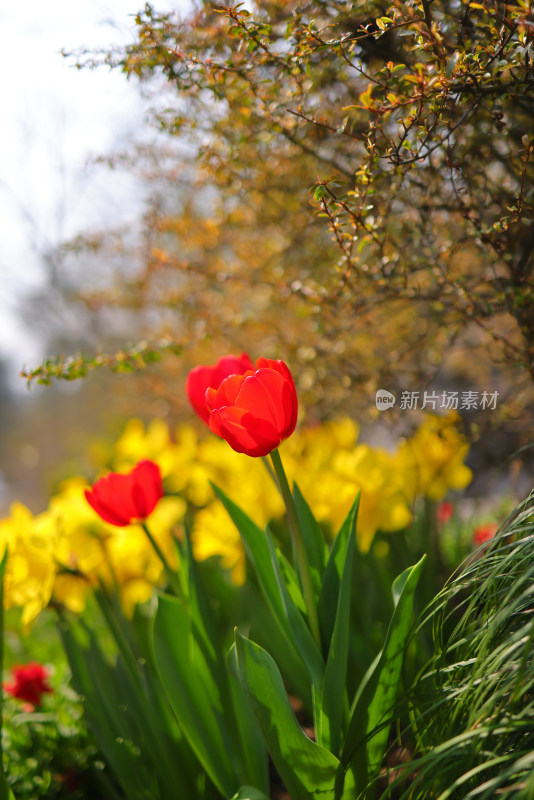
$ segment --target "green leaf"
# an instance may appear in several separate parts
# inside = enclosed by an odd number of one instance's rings
[[[77,692],[83,696],[85,712],[89,725],[101,750],[123,789],[132,800],[148,800],[150,790],[155,790],[155,776],[146,761],[140,759],[135,751],[134,732],[129,723],[129,718],[120,707],[120,688],[114,678],[113,666],[105,658],[95,638],[89,633],[76,620],[71,620],[68,625],[60,625],[61,635],[71,670],[73,683]]]
[[[324,669],[324,663],[318,648],[302,615],[292,600],[283,578],[269,530],[263,531],[235,504],[219,489],[214,486],[214,490],[222,502],[241,535],[247,553],[255,569],[262,593],[280,628],[286,646],[301,663],[305,667],[315,691],[321,691]],[[308,687],[301,687],[302,694],[306,694]],[[289,676],[292,681],[297,684],[296,676]]]
[[[254,787],[246,786],[242,786],[239,790],[230,800],[269,800],[268,796]]]
[[[276,556],[286,588],[292,601],[302,614],[307,614],[306,604],[302,592],[298,577],[296,572],[292,565],[279,548],[275,547]]]
[[[292,692],[297,694],[311,713],[313,700],[308,671],[299,655],[294,648],[289,648],[287,644],[287,635],[275,618],[268,604],[263,602],[263,598],[259,598],[260,602],[255,602],[254,613],[251,627],[250,638],[259,643],[273,655]]]
[[[104,669],[104,697],[108,690],[108,684],[113,687],[116,711],[112,721],[118,742],[131,742],[134,750],[138,749],[151,773],[150,784],[156,785],[161,800],[171,800],[177,792],[192,795],[200,771],[200,767],[176,720],[157,674],[153,644],[153,627],[155,606],[143,622],[138,614],[137,621],[130,621],[124,616],[117,597],[103,592],[97,592],[95,596],[119,651],[119,655],[115,663],[110,664],[100,651],[93,630],[88,626],[91,649]],[[146,782],[136,781],[136,789],[142,786],[144,792],[155,792]],[[106,700],[106,710],[110,704]],[[127,777],[131,779],[131,769]]]
[[[299,523],[303,536],[306,553],[308,559],[316,603],[318,603],[323,576],[329,555],[323,532],[306,501],[295,482],[293,493]]]
[[[327,188],[323,185],[318,185],[314,191],[314,196],[313,198],[315,202],[320,202],[324,197],[327,193]]]
[[[229,744],[221,699],[201,649],[193,636],[190,618],[186,610],[177,598],[160,593],[158,597],[158,606],[154,626],[154,652],[159,675],[178,720],[189,743],[210,778],[224,796],[231,796],[239,785],[229,755]]]
[[[120,656],[115,666],[116,690],[120,703],[121,717],[127,716],[136,738],[142,757],[153,765],[160,789],[160,798],[170,798],[176,795],[185,796],[191,793],[191,788],[199,771],[199,766],[191,750],[169,708],[164,707],[149,675],[145,674],[145,689],[141,696],[136,684],[132,681],[129,672]]]
[[[334,786],[340,762],[334,755],[308,738],[303,732],[291,708],[280,673],[272,657],[263,649],[236,632],[236,647],[240,676],[265,739],[269,752],[278,771],[284,782],[292,800],[309,800],[316,797],[322,800],[335,800]],[[354,786],[349,775],[343,793],[339,795],[339,800],[351,800],[354,796]]]
[[[406,569],[399,575],[394,579],[392,586],[392,596],[395,609],[397,606],[407,581],[411,574],[413,567]]]
[[[187,588],[188,592],[187,609],[191,619],[192,631],[195,641],[201,650],[211,677],[211,683],[217,687],[217,695],[213,698],[215,703],[220,703],[225,724],[225,733],[229,759],[240,782],[263,786],[268,786],[267,755],[256,723],[245,700],[240,682],[237,676],[237,665],[232,676],[231,660],[225,659],[221,634],[215,623],[212,610],[193,554],[189,532],[186,527],[185,535],[186,545],[183,563],[187,576]]]
[[[318,607],[318,613],[323,646],[326,651],[332,638],[337,612],[338,600],[348,545],[354,521],[357,515],[360,498],[359,491],[356,498],[333,543],[323,578]]]
[[[244,775],[239,777],[260,788],[259,796],[263,797],[262,791],[269,792],[269,784],[268,759],[264,741],[255,718],[245,695],[243,687],[240,681],[235,644],[233,644],[226,657],[226,667],[229,678],[229,686],[239,732],[242,759],[245,763]]]
[[[202,648],[206,661],[210,668],[213,677],[220,675],[224,682],[224,658],[222,652],[222,644],[213,617],[193,554],[189,531],[185,526],[185,556],[186,566],[184,570],[187,574],[187,606],[193,626],[196,640]],[[227,691],[227,685],[218,687],[223,691]]]
[[[176,793],[193,798],[198,796],[196,788],[201,769],[174,716],[155,670],[152,649],[152,633],[153,613],[145,606],[135,622],[124,618],[119,608],[114,608],[112,598],[101,596],[102,607],[121,654],[113,660],[105,656],[95,634],[83,619],[63,618],[60,629],[71,667],[74,685],[85,698],[85,713],[94,735],[127,796],[145,800],[156,795],[162,800],[174,800]],[[119,615],[123,621],[112,627],[112,620]]]
[[[351,508],[345,557],[338,596],[337,607],[333,633],[328,654],[318,713],[316,722],[318,743],[337,755],[341,746],[343,718],[348,709],[346,682],[349,642],[351,590],[355,547],[355,533],[358,507],[355,503]]]
[[[348,730],[341,759],[344,769],[351,765],[357,777],[359,790],[363,789],[376,774],[380,768],[389,733],[390,717],[394,707],[401,673],[405,647],[410,630],[415,591],[426,556],[424,556],[418,563],[404,571],[394,582],[393,593],[397,601],[390,623],[383,648],[367,672],[362,681],[352,705]]]
[[[6,545],[2,558],[0,562],[0,595],[3,601],[3,592],[4,594],[3,584],[8,555],[8,548]]]
[[[3,772],[0,769],[0,800],[16,800]],[[255,800],[252,797],[251,800]]]

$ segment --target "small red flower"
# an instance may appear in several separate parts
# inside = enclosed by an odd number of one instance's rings
[[[205,400],[209,415],[209,426],[212,431],[226,440],[235,451],[257,457],[266,455],[279,446],[281,442],[292,434],[296,426],[298,407],[297,394],[291,373],[285,362],[262,358],[256,361],[256,369],[228,376],[216,387],[207,388]]]
[[[444,501],[439,504],[436,510],[436,518],[439,523],[444,524],[448,522],[452,517],[454,509],[452,503],[448,501]]]
[[[210,412],[206,404],[206,391],[210,388],[217,389],[225,378],[231,375],[242,374],[250,370],[254,371],[254,366],[247,353],[242,353],[239,357],[232,355],[228,355],[219,359],[215,365],[197,366],[189,373],[186,383],[186,392],[193,409],[204,422],[209,423]]]
[[[26,702],[32,707],[27,710],[33,710],[35,706],[41,705],[42,694],[54,691],[47,683],[48,674],[44,666],[37,662],[31,662],[24,665],[13,667],[12,672],[14,682],[9,684],[4,682],[3,687],[10,695]]]
[[[147,518],[151,513],[163,495],[163,490],[161,472],[157,464],[149,460],[140,461],[128,474],[110,473],[97,481],[90,490],[85,490],[85,497],[91,506],[104,521],[116,526],[123,527]]]
[[[473,538],[475,545],[479,546],[489,541],[493,538],[496,533],[498,529],[498,525],[494,523],[488,523],[479,526],[474,530]]]

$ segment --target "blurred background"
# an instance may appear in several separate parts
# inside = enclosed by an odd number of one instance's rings
[[[193,364],[214,362],[222,353],[248,350],[254,359],[263,354],[286,359],[295,374],[305,420],[311,423],[346,414],[361,422],[361,440],[390,446],[417,426],[420,416],[399,406],[402,392],[498,392],[496,407],[462,412],[463,431],[472,445],[469,463],[474,472],[473,497],[509,493],[517,500],[532,487],[532,379],[508,356],[518,344],[517,323],[497,304],[491,308],[487,288],[502,278],[489,279],[479,237],[466,238],[458,214],[429,223],[428,199],[418,197],[415,181],[390,215],[387,205],[364,219],[368,229],[392,219],[379,259],[363,235],[356,263],[361,264],[362,287],[339,279],[342,261],[332,242],[332,221],[318,215],[327,185],[310,195],[317,177],[363,158],[360,141],[339,136],[340,126],[302,120],[286,131],[287,107],[261,98],[261,86],[283,87],[283,74],[248,47],[258,81],[253,101],[249,85],[210,73],[211,54],[228,57],[227,24],[208,6],[162,2],[141,12],[128,0],[53,0],[47,5],[31,0],[21,9],[9,5],[0,12],[4,32],[5,111],[0,154],[0,196],[3,244],[0,265],[0,511],[5,515],[15,497],[38,512],[64,476],[80,473],[90,480],[105,461],[105,443],[118,437],[128,417],[163,418],[171,425],[183,420],[197,424],[183,400],[184,376]],[[341,110],[339,106],[361,96],[366,81],[334,72],[328,56],[314,63],[304,103],[325,102],[325,120]],[[443,302],[459,272],[489,308],[484,325],[468,324]],[[382,307],[380,291],[393,284],[402,253],[411,253],[414,273],[427,296]],[[359,63],[377,69],[391,56],[367,45],[355,50]],[[268,2],[263,7],[281,31],[293,13],[291,4]],[[396,393],[396,408],[380,413],[374,403],[377,388]],[[473,160],[467,145],[478,152],[485,122],[467,132],[463,157]],[[435,287],[434,253],[441,253],[453,277]],[[186,64],[186,47],[209,67]],[[422,218],[415,218],[406,204],[413,195]],[[495,158],[497,184],[506,156]],[[243,42],[236,43],[234,58],[245,59]],[[99,358],[113,368],[92,369]],[[334,3],[325,5],[325,14],[338,13]]]
[[[43,507],[65,460],[81,458],[90,438],[123,421],[124,409],[110,410],[102,400],[106,382],[98,375],[93,382],[58,383],[51,387],[28,386],[20,375],[22,367],[34,367],[48,355],[97,349],[99,326],[73,294],[82,286],[95,287],[107,281],[105,260],[94,259],[89,273],[83,264],[62,250],[63,244],[80,234],[105,228],[127,226],[143,213],[145,191],[142,183],[130,170],[112,169],[98,161],[104,155],[118,151],[133,140],[150,142],[158,134],[146,124],[146,105],[139,88],[109,69],[81,70],[61,53],[82,48],[105,48],[130,42],[134,35],[136,6],[127,0],[82,0],[78,2],[30,0],[23,8],[11,3],[0,8],[0,23],[5,34],[2,55],[4,76],[9,74],[3,85],[4,108],[0,153],[0,212],[2,245],[0,264],[0,513],[7,513],[10,502],[17,497],[36,511]]]

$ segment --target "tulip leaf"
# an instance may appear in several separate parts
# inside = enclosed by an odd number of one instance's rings
[[[242,759],[245,763],[244,775],[240,775],[241,780],[246,780],[267,793],[269,789],[268,757],[264,741],[256,719],[251,709],[240,680],[235,644],[233,644],[226,657],[226,665],[229,678],[229,686],[238,727],[239,733]]]
[[[348,711],[348,703],[346,691],[346,683],[349,642],[351,591],[353,572],[353,564],[355,549],[355,528],[358,509],[356,503],[351,509],[344,563],[338,597],[337,607],[332,637],[329,648],[322,689],[316,722],[318,743],[338,756],[341,745],[343,720]]]
[[[269,797],[261,791],[256,788],[249,786],[242,786],[239,790],[230,800],[269,800]]]
[[[195,632],[196,640],[202,648],[206,660],[209,665],[214,679],[217,675],[224,676],[224,659],[222,653],[222,646],[219,633],[214,622],[213,617],[201,579],[196,561],[194,560],[189,530],[185,525],[185,557],[186,567],[184,571],[187,575],[187,606]],[[227,690],[227,686],[221,687],[223,691]]]
[[[309,565],[316,603],[319,598],[322,580],[328,559],[328,550],[323,532],[301,492],[297,484],[295,482],[293,493],[298,519],[303,536],[306,553]]]
[[[333,543],[323,578],[318,608],[318,613],[323,646],[326,652],[333,635],[338,606],[338,601],[348,546],[350,537],[354,535],[360,499],[359,492]]]
[[[299,582],[299,579],[295,570],[290,562],[278,547],[275,547],[276,556],[282,575],[286,587],[290,597],[295,606],[305,615],[307,612],[306,605]]]
[[[255,720],[246,702],[240,682],[237,676],[237,666],[232,676],[231,657],[225,660],[222,638],[214,620],[212,611],[201,578],[197,563],[194,559],[189,532],[186,526],[185,536],[186,544],[183,562],[184,569],[187,573],[187,608],[192,622],[192,634],[202,653],[211,676],[211,684],[217,687],[217,696],[213,699],[216,704],[220,702],[225,725],[225,734],[229,758],[240,781],[261,785],[265,784],[267,772],[266,751]]]
[[[350,765],[357,776],[360,791],[374,778],[380,769],[389,733],[391,718],[398,691],[406,643],[409,635],[414,602],[414,595],[426,555],[419,562],[399,575],[394,583],[393,593],[397,600],[390,623],[383,648],[368,670],[361,683],[351,708],[349,725],[341,757],[341,761],[345,770]]]
[[[239,785],[229,755],[229,744],[227,740],[223,704],[203,654],[193,634],[191,619],[179,599],[160,593],[158,597],[158,606],[154,626],[154,650],[158,672],[176,716],[189,743],[211,780],[223,795],[231,796]]]
[[[160,790],[160,797],[168,797],[170,785],[174,787],[173,791],[180,794],[187,793],[195,780],[190,768],[194,766],[198,770],[198,764],[191,750],[169,708],[161,704],[161,699],[155,691],[151,680],[145,680],[144,693],[140,693],[136,684],[132,682],[129,672],[120,656],[115,666],[117,693],[120,697],[121,716],[127,715],[136,737],[140,751],[145,758],[149,757],[151,764],[157,765],[156,773],[159,784],[164,783],[165,791]],[[181,751],[179,760],[176,756]]]
[[[0,770],[0,800],[15,800],[13,793],[2,770]],[[253,800],[253,798],[250,799]]]
[[[214,490],[222,502],[241,535],[247,553],[256,571],[261,590],[283,634],[285,644],[301,662],[308,672],[314,692],[319,692],[322,685],[324,663],[318,648],[302,615],[291,598],[283,578],[269,530],[263,531],[235,504],[219,489],[219,488],[214,486]]]
[[[167,698],[153,669],[154,659],[146,647],[147,642],[145,629],[149,627],[148,609],[144,608],[145,619],[131,622],[121,615],[123,625],[111,629],[121,654],[113,660],[105,656],[95,635],[82,619],[62,622],[60,629],[70,664],[75,687],[85,698],[86,717],[101,749],[127,796],[145,800],[149,796],[157,796],[162,800],[174,800],[176,793],[193,798],[197,795],[196,788],[200,772],[200,767],[169,706]],[[108,623],[121,611],[110,605],[101,605]],[[141,650],[134,653],[130,646],[136,640],[141,643]],[[142,658],[136,657],[138,652],[142,653]],[[142,756],[141,770],[139,752]]]
[[[263,649],[236,632],[236,647],[240,676],[263,734],[271,757],[293,800],[310,800],[315,797],[324,800],[353,800],[354,792],[352,776],[348,775],[343,792],[335,796],[335,783],[340,763],[334,755],[307,737],[302,730],[293,712],[279,671],[272,657]]]
[[[128,717],[120,707],[120,687],[114,677],[113,665],[107,661],[93,635],[84,630],[82,625],[70,619],[69,624],[60,627],[63,642],[71,670],[73,684],[77,692],[83,696],[85,713],[90,727],[101,750],[121,786],[133,800],[147,800],[147,787],[157,788],[155,775],[146,759],[139,759],[136,749],[135,736],[130,726]]]
[[[308,709],[312,708],[312,693],[310,684],[309,673],[296,649],[292,646],[288,646],[288,639],[287,634],[275,617],[269,605],[261,598],[260,602],[255,604],[251,629],[250,638],[259,643],[273,655],[279,668],[293,691],[298,694]]]

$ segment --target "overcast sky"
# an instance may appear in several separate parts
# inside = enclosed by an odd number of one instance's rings
[[[42,357],[39,345],[24,329],[17,319],[16,308],[27,289],[39,283],[41,274],[35,248],[55,244],[67,237],[121,215],[130,216],[138,211],[128,200],[132,193],[125,180],[118,181],[110,174],[86,167],[89,156],[105,152],[133,137],[143,123],[144,110],[134,82],[130,83],[119,72],[106,69],[78,71],[59,51],[124,43],[131,40],[135,13],[144,3],[133,0],[25,0],[21,4],[4,3],[0,9],[0,24],[3,36],[0,54],[3,111],[0,132],[0,355],[9,357],[15,374],[22,364],[31,365]],[[156,9],[170,10],[175,5],[169,0],[155,0]]]

